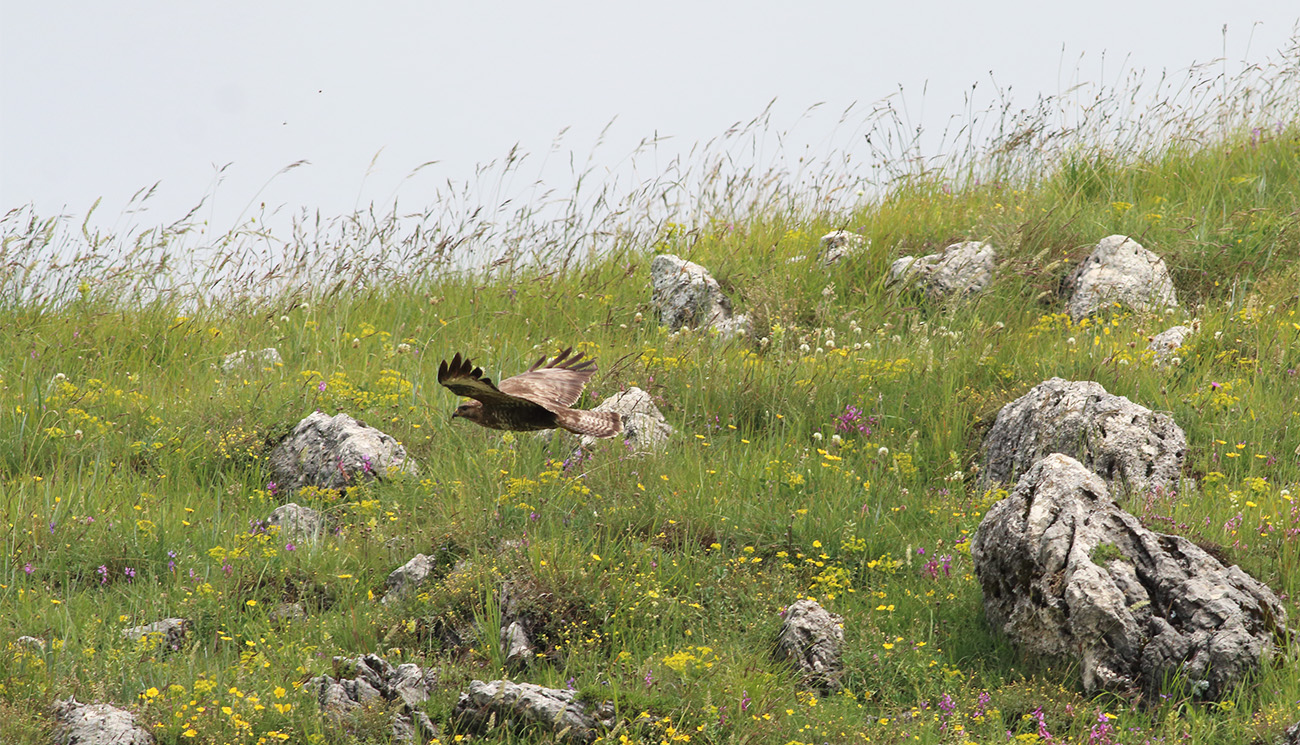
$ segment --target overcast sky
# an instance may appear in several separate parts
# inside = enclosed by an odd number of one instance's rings
[[[475,165],[503,157],[513,145],[540,156],[566,126],[565,146],[586,159],[602,127],[616,120],[595,161],[612,169],[644,137],[667,134],[681,151],[754,117],[774,98],[777,126],[789,127],[808,106],[821,102],[836,115],[855,101],[865,105],[903,89],[911,115],[932,124],[961,111],[969,86],[999,84],[1027,103],[1080,82],[1116,82],[1125,70],[1176,71],[1226,55],[1230,72],[1284,48],[1300,15],[1294,0],[1258,2],[892,2],[515,2],[189,2],[130,0],[109,3],[0,0],[0,210],[32,203],[41,215],[82,214],[97,197],[110,217],[137,189],[161,182],[149,215],[161,223],[178,217],[213,190],[217,168],[230,164],[215,195],[214,222],[232,219],[249,200],[315,208],[334,216],[373,201],[418,206],[439,183],[472,179]],[[805,122],[799,136],[813,143],[854,133],[833,128],[834,116]],[[281,168],[301,159],[311,164],[274,178]],[[413,169],[429,160],[439,163],[406,180]]]

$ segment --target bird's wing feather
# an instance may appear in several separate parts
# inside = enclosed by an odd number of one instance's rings
[[[468,358],[462,358],[458,352],[449,364],[445,359],[439,366],[438,382],[442,385],[458,395],[477,400],[488,406],[505,407],[533,406],[538,403],[500,389],[483,373],[482,369],[473,367]]]
[[[593,360],[583,360],[583,353],[572,356],[572,348],[563,351],[548,364],[544,365],[545,357],[534,364],[528,371],[502,381],[499,389],[502,393],[520,397],[537,403],[549,409],[570,407],[579,398],[585,385],[597,370]]]

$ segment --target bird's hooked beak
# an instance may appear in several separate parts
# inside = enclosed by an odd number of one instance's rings
[[[454,410],[451,415],[451,421],[454,421],[454,419],[460,416],[459,411],[460,410]]]

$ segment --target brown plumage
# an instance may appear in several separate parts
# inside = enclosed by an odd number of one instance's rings
[[[545,355],[525,372],[506,379],[497,386],[467,359],[457,353],[449,364],[445,359],[439,366],[438,382],[456,394],[473,399],[460,405],[451,418],[461,417],[488,428],[519,431],[529,431],[559,428],[581,435],[610,438],[624,430],[618,412],[603,412],[571,409],[587,382],[597,370],[594,360],[583,360],[583,353],[573,354],[570,346],[548,363]]]

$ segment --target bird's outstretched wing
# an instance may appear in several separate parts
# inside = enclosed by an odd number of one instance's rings
[[[468,358],[456,353],[450,363],[445,360],[440,363],[438,374],[438,382],[442,385],[458,395],[478,400],[486,406],[527,406],[535,403],[530,400],[502,391],[486,376],[481,368],[474,367]]]
[[[564,350],[548,363],[545,355],[531,366],[528,371],[503,380],[497,390],[501,393],[527,399],[551,410],[568,408],[576,402],[585,386],[597,369],[594,360],[584,359],[584,353],[574,355],[571,347]]]

